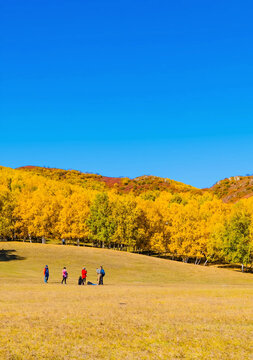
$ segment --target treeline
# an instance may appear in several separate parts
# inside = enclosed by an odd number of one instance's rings
[[[75,185],[12,169],[0,168],[0,239],[33,239],[41,241],[42,238],[67,239],[107,247],[156,253],[176,259],[181,258],[184,262],[194,258],[195,263],[219,262],[232,263],[240,263],[244,267],[252,267],[253,257],[253,198],[246,199],[234,204],[225,204],[211,193],[198,194],[189,192],[179,193],[173,193],[166,191],[147,191],[137,196],[132,193],[120,194],[114,189],[102,191],[84,188],[80,185]]]

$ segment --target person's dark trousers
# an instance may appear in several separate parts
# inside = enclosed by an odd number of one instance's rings
[[[100,282],[99,285],[103,285],[103,279],[104,275],[101,274],[100,278]]]
[[[66,285],[66,277],[63,277],[61,284],[62,283],[63,285],[64,281]]]
[[[83,278],[82,280],[82,284],[85,285],[86,283],[86,278]]]
[[[46,274],[44,277],[44,282],[47,283],[48,282],[48,278],[49,278]]]

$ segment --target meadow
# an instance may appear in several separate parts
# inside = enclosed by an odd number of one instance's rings
[[[12,360],[27,359],[69,359],[110,359],[114,360],[159,359],[252,359],[253,309],[253,275],[211,266],[205,267],[112,250],[82,247],[9,242],[0,242],[0,359]],[[84,265],[88,271],[88,280],[96,282],[96,267],[103,264],[106,273],[104,286],[77,286],[77,280]],[[61,285],[61,268],[67,266],[69,277],[67,285]],[[50,276],[48,285],[43,283],[43,267],[49,264]]]

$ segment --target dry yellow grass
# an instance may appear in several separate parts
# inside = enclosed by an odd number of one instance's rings
[[[16,249],[15,254],[24,258],[23,260],[0,261],[0,359],[58,359],[116,359],[243,359],[252,359],[253,309],[253,275],[209,267],[203,267],[108,250],[66,246],[14,243],[0,243],[0,250]],[[77,280],[82,266],[86,264],[90,281],[96,281],[95,268],[101,264],[106,268],[105,286],[77,286]],[[60,285],[61,269],[65,264],[70,274],[68,286]],[[50,277],[49,284],[43,284],[42,270],[46,263],[50,268]]]

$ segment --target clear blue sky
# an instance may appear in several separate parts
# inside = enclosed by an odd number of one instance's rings
[[[218,180],[231,175],[253,173],[253,1],[225,1],[115,0],[44,0],[8,1],[0,0],[0,34],[1,38],[0,57],[0,165],[7,166],[38,165],[93,172],[109,176],[126,176],[133,177],[145,174],[167,177],[199,187],[210,186]]]

